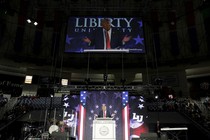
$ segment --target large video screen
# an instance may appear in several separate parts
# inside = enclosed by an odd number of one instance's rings
[[[67,30],[65,44],[65,52],[74,53],[97,52],[118,52],[123,53],[121,52],[130,53],[145,53],[145,44],[143,28],[143,22],[141,18],[137,17],[69,17],[67,26]],[[109,21],[109,29],[105,28],[104,23],[104,19]],[[104,32],[107,31],[108,35]],[[107,44],[111,44],[108,47]]]

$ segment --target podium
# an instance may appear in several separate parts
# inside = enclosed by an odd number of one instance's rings
[[[95,118],[97,119],[93,120],[92,140],[116,140],[116,124],[115,120],[112,120],[112,118]]]

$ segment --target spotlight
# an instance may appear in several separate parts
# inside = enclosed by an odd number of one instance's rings
[[[61,79],[61,85],[66,86],[68,85],[68,79]]]
[[[33,23],[36,27],[38,24],[39,23],[35,21],[30,19],[25,20],[28,22],[26,23],[30,23],[28,24]]]
[[[38,24],[38,22],[35,21],[34,24],[36,27]]]
[[[173,99],[173,95],[171,94],[169,94],[168,97],[169,99]]]
[[[27,23],[28,21],[29,25],[32,21],[29,19],[27,19]]]
[[[27,75],[26,75],[25,79],[25,83],[28,84],[32,84],[32,82],[33,76]]]

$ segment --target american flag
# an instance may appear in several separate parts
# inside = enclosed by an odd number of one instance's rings
[[[128,92],[124,91],[81,91],[80,94],[80,102],[79,129],[79,140],[92,140],[92,128],[94,117],[95,114],[99,114],[99,112],[101,109],[102,104],[106,104],[107,108],[110,112],[111,114],[115,114],[116,128],[116,140],[128,140],[129,136],[129,115],[128,96]]]
[[[137,96],[129,96],[130,108],[129,107],[130,119],[130,138],[138,138],[140,137],[142,133],[147,133],[149,129],[148,128],[148,123],[147,125],[148,120],[147,109],[145,102],[146,104],[146,102],[144,97],[140,95],[135,95]]]
[[[64,109],[63,112],[63,117],[65,124],[72,128],[71,130],[75,129],[74,136],[76,135],[77,138],[78,132],[76,132],[76,128],[78,127],[78,119],[77,115],[79,112],[80,99],[80,95],[62,95],[62,104]]]
[[[106,104],[107,108],[111,114],[115,114],[116,128],[116,140],[128,140],[134,136],[139,136],[140,138],[141,133],[145,133],[148,132],[148,128],[147,119],[148,119],[146,106],[145,102],[146,102],[143,96],[133,96],[129,95],[127,91],[81,91],[79,95],[63,95],[62,100],[63,105],[68,114],[72,114],[72,110],[79,113],[79,120],[77,125],[78,127],[77,137],[81,140],[92,140],[92,127],[94,118],[94,114],[98,114],[101,109],[102,104]]]

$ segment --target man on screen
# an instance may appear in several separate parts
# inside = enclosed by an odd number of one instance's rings
[[[98,113],[100,114],[94,116],[101,118],[109,118],[114,117],[114,114],[111,115],[110,111],[108,110],[107,109],[106,104],[102,104],[102,110]]]
[[[103,19],[102,18],[101,23],[102,28],[99,28],[94,31],[92,36],[90,37],[86,37],[82,40],[87,43],[88,43],[89,46],[95,46],[95,49],[119,49],[121,47],[127,42],[131,39],[131,36],[127,36],[126,34],[123,38],[119,31],[113,28],[111,28],[111,24],[109,19]]]

